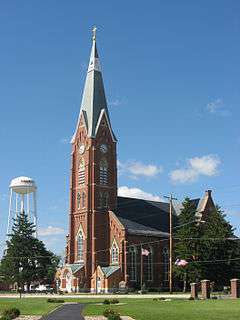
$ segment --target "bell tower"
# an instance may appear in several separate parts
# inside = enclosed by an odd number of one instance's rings
[[[83,264],[85,271],[86,285],[89,286],[91,278],[98,264],[105,265],[108,263],[108,250],[109,246],[108,241],[108,211],[112,210],[116,207],[117,197],[117,174],[116,145],[117,141],[112,129],[108,110],[100,64],[96,43],[96,27],[93,32],[91,53],[82,99],[78,121],[76,129],[72,139],[70,192],[70,203],[69,232],[66,257],[67,264]]]

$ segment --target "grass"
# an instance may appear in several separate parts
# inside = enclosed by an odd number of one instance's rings
[[[48,313],[53,310],[58,306],[62,304],[54,303],[48,303],[46,298],[21,298],[23,299],[15,298],[1,298],[0,301],[0,314],[4,309],[14,307],[18,308],[23,315],[42,315]]]
[[[111,305],[111,307],[122,315],[127,315],[132,317],[137,320],[194,320],[226,320],[224,319],[233,320],[240,320],[240,300],[220,300],[198,301],[179,300],[167,301],[159,301],[136,299],[121,299],[121,302],[126,303],[126,305],[115,306]],[[102,315],[103,311],[109,306],[98,306],[93,303],[87,304],[84,310],[84,315]]]
[[[86,304],[84,311],[84,315],[102,315],[103,311],[108,308],[112,308],[124,315],[128,315],[137,320],[208,320],[240,320],[240,300],[219,300],[197,301],[180,300],[164,301],[153,301],[153,299],[119,299],[120,303],[124,303],[124,305],[113,305],[109,306],[96,304],[103,301],[105,299],[86,299],[77,298],[73,299],[63,299],[66,301],[72,301]],[[8,298],[0,298],[0,312],[4,309],[10,307],[16,307],[20,309],[22,314],[29,315],[42,315],[51,311],[61,304],[47,303],[47,298],[26,298],[20,299]]]

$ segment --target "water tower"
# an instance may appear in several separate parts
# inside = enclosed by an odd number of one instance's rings
[[[9,211],[8,218],[7,233],[7,237],[11,232],[13,223],[13,219],[16,218],[19,213],[24,211],[28,217],[30,222],[34,223],[36,231],[35,235],[37,238],[37,214],[36,195],[37,187],[34,180],[28,177],[20,177],[14,178],[11,182],[9,187],[10,189]]]

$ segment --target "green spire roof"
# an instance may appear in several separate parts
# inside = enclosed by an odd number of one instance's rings
[[[96,43],[96,28],[94,28],[93,31],[92,46],[89,64],[85,83],[81,105],[80,113],[78,123],[79,125],[80,118],[82,113],[83,113],[87,127],[88,135],[90,137],[95,137],[97,132],[98,125],[100,114],[101,116],[104,111],[106,116],[109,123],[110,129],[112,132],[109,116],[103,81],[100,64]],[[75,133],[73,139],[74,140],[76,132]],[[115,140],[113,132],[112,134]],[[77,131],[78,125],[76,129]]]

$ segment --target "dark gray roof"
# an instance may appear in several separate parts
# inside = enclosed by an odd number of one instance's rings
[[[122,218],[123,217],[118,217],[118,218],[123,225],[127,230],[129,234],[144,235],[154,236],[161,237],[168,237],[170,233],[162,232],[154,228],[148,227],[130,220]]]
[[[137,230],[138,226],[142,232],[148,230],[153,232],[156,231],[165,234],[169,233],[169,203],[152,201],[140,199],[123,197],[118,197],[117,207],[114,211],[116,215],[120,221],[125,221],[126,227],[131,230]],[[178,221],[177,217],[181,209],[181,205],[179,205],[177,209],[174,205],[173,225],[177,225]],[[191,200],[196,208],[197,208],[200,199]]]

